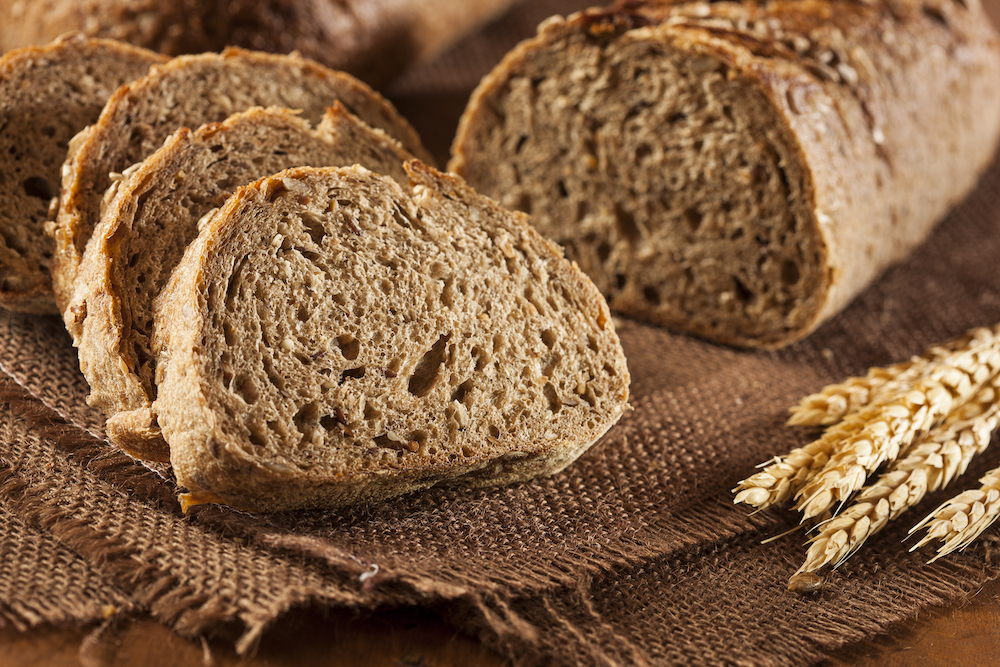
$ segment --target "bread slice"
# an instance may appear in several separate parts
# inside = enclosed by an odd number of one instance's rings
[[[382,96],[352,77],[295,56],[280,56],[228,48],[224,53],[178,57],[155,69],[146,77],[118,90],[108,102],[97,123],[73,139],[63,174],[63,198],[55,225],[50,229],[56,243],[52,269],[56,300],[62,312],[68,306],[83,250],[101,216],[101,196],[112,183],[112,174],[118,174],[158,149],[166,138],[181,127],[197,127],[205,123],[222,121],[231,114],[255,106],[278,106],[301,110],[304,120],[317,125],[326,109],[337,100],[370,126],[382,128],[418,158],[430,160],[415,131]]]
[[[336,103],[316,130],[288,110],[255,108],[193,132],[184,127],[167,140],[163,146],[107,191],[113,198],[84,253],[74,294],[64,320],[79,350],[80,365],[92,389],[89,401],[107,414],[106,432],[110,440],[138,458],[166,461],[170,455],[150,409],[157,392],[154,383],[156,361],[149,344],[153,326],[152,304],[191,241],[198,235],[200,220],[213,209],[221,206],[237,187],[293,166],[349,166],[357,163],[405,183],[408,179],[402,164],[413,157],[383,132],[367,126]]]
[[[628,1],[545,22],[535,37],[519,45],[481,83],[462,118],[449,167],[482,192],[529,213],[540,231],[561,243],[609,299],[612,309],[684,332],[733,345],[775,347],[800,339],[844,306],[888,266],[924,240],[937,220],[972,188],[994,154],[1000,129],[1000,41],[978,2],[896,0],[886,3],[821,0],[811,2],[719,3]]]
[[[0,307],[30,313],[56,313],[48,267],[53,243],[44,235],[44,227],[54,209],[53,201],[59,194],[60,171],[69,140],[87,124],[95,121],[108,98],[122,83],[144,76],[151,65],[166,59],[149,51],[107,40],[90,40],[78,35],[69,35],[43,47],[28,47],[9,52],[0,59]]]
[[[154,333],[159,393],[154,408],[170,448],[172,467],[190,502],[215,501],[259,512],[335,505],[385,498],[451,480],[475,486],[510,483],[560,471],[597,440],[624,413],[630,376],[606,303],[588,279],[517,213],[508,212],[457,179],[414,161],[407,165],[414,185],[407,187],[361,168],[291,169],[241,189],[208,221],[156,302]]]

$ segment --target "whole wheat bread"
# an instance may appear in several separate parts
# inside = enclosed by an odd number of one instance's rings
[[[414,184],[407,188],[362,168],[292,169],[241,189],[206,223],[156,302],[154,335],[159,392],[154,405],[179,483],[189,489],[188,502],[216,501],[258,511],[341,504],[389,497],[448,481],[476,485],[508,483],[557,472],[573,461],[620,417],[627,404],[629,373],[606,303],[587,277],[562,256],[561,249],[535,232],[520,214],[508,212],[456,179],[415,161],[407,166]]]
[[[622,1],[606,10],[592,10],[543,23],[537,36],[520,44],[482,81],[463,116],[450,167],[482,192],[531,214],[538,229],[561,243],[608,297],[613,309],[684,332],[735,345],[775,347],[803,337],[846,304],[892,262],[899,260],[926,237],[935,222],[971,189],[993,155],[1000,129],[1000,41],[977,0],[960,0],[818,0],[806,2],[704,3]]]
[[[111,184],[112,177],[151,154],[177,129],[222,121],[231,114],[255,106],[278,106],[301,110],[304,119],[316,125],[326,109],[337,100],[368,124],[385,130],[418,158],[430,160],[415,131],[390,103],[357,79],[296,56],[280,56],[228,48],[224,53],[177,57],[151,71],[149,75],[118,90],[109,100],[97,122],[72,140],[63,173],[63,197],[55,224],[49,228],[55,240],[55,253],[51,264],[56,300],[62,312],[68,306],[83,250],[101,216],[102,195]]]
[[[44,227],[53,211],[53,199],[59,195],[60,172],[69,140],[86,125],[96,120],[108,98],[123,83],[143,76],[152,64],[166,60],[153,52],[107,40],[91,40],[78,35],[69,35],[43,47],[28,47],[9,52],[0,59],[0,306],[12,310],[33,313],[56,313],[48,267],[53,243],[44,235]]]
[[[108,417],[106,432],[110,440],[138,458],[166,461],[169,453],[150,410],[156,391],[154,382],[156,361],[150,346],[153,323],[152,304],[191,241],[198,235],[199,221],[214,208],[221,206],[237,187],[293,166],[349,166],[357,163],[404,183],[408,180],[402,164],[413,157],[385,133],[370,128],[337,104],[328,112],[316,130],[287,110],[254,108],[198,130],[180,129],[159,149],[109,189],[105,196],[112,198],[84,253],[73,297],[64,319],[79,351],[80,365],[91,387],[90,403],[101,408]]]
[[[89,36],[118,39],[171,55],[218,51],[230,45],[277,53],[297,52],[333,68],[347,71],[374,85],[386,82],[414,63],[428,60],[453,42],[516,2],[509,0],[0,0],[0,50],[46,42],[68,31],[83,31]]]

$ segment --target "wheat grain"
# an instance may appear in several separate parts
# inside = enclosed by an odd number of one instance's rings
[[[799,404],[790,409],[789,425],[811,426],[835,424],[848,415],[868,405],[879,401],[884,395],[893,393],[916,379],[934,363],[949,363],[949,358],[978,347],[993,345],[1000,334],[1000,325],[992,328],[983,327],[972,330],[941,345],[931,347],[919,356],[914,356],[910,360],[884,367],[872,367],[864,377],[852,377],[841,383],[830,385],[818,392],[802,399]]]
[[[831,425],[841,421],[844,417],[877,400],[882,393],[892,391],[916,375],[931,362],[920,357],[915,357],[908,361],[885,367],[872,367],[864,377],[852,377],[841,383],[827,386],[819,392],[805,397],[795,406],[790,409],[791,415],[787,423],[794,426],[806,426]]]
[[[840,421],[828,428],[821,438],[786,455],[760,465],[761,471],[742,481],[731,491],[736,494],[734,502],[748,504],[760,510],[785,501],[798,494],[813,477],[826,466],[832,456],[864,430],[866,426],[883,416],[879,407],[896,399],[910,389],[908,383],[921,376],[932,376],[949,367],[969,367],[969,356],[1000,349],[1000,326],[975,329],[942,345],[930,348],[922,355],[904,363],[884,368],[872,368],[868,377],[875,378],[867,392],[865,399],[872,402],[866,406],[855,406],[837,385],[813,395],[817,403],[828,400],[833,403],[842,399],[847,412]],[[854,378],[856,385],[860,386],[861,379]],[[875,390],[874,384],[886,380]],[[800,406],[809,402],[808,396]],[[861,390],[857,389],[857,396],[861,397]]]
[[[954,551],[963,549],[978,537],[1000,516],[1000,467],[989,472],[980,479],[981,485],[979,489],[967,491],[946,502],[912,529],[911,534],[925,527],[928,533],[910,550],[912,551],[934,540],[940,540],[942,544],[931,562]]]
[[[1000,350],[993,344],[949,357],[949,363],[934,363],[927,373],[908,390],[883,402],[869,406],[854,414],[867,423],[860,433],[850,435],[845,441],[832,444],[833,453],[822,470],[810,478],[795,496],[798,500],[796,507],[806,520],[830,510],[837,502],[842,503],[863,486],[868,476],[884,462],[894,460],[920,435],[927,432],[949,414],[953,408],[972,397],[1000,367]]]
[[[820,438],[801,448],[796,448],[783,457],[776,457],[773,463],[761,463],[762,470],[748,478],[741,481],[733,491],[736,495],[734,503],[743,503],[756,507],[759,511],[792,498],[818,471],[822,470],[836,450],[837,444],[862,431],[866,424],[865,420],[852,417],[833,426]]]
[[[810,549],[798,573],[814,571],[832,563],[836,568],[862,546],[866,540],[921,501],[927,493],[938,490],[963,473],[974,456],[982,452],[989,445],[992,432],[1000,421],[1000,394],[997,390],[1000,377],[994,376],[990,384],[982,388],[971,401],[955,409],[941,425],[935,428],[902,458],[898,460],[873,484],[859,491],[856,503],[833,520],[820,524],[820,532],[811,541]],[[848,539],[834,539],[838,531],[844,531]]]

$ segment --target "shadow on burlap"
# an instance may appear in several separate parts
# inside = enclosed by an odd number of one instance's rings
[[[949,494],[935,494],[833,574],[820,594],[803,599],[784,590],[804,554],[799,535],[761,546],[760,541],[794,526],[794,516],[780,509],[752,515],[732,505],[729,490],[759,462],[810,440],[816,433],[784,427],[787,407],[804,394],[873,365],[900,360],[970,328],[1000,321],[1000,233],[1000,170],[995,169],[908,262],[892,269],[843,313],[807,340],[780,352],[737,352],[625,320],[619,328],[634,378],[630,411],[606,437],[561,475],[507,488],[487,490],[435,489],[374,505],[345,509],[258,516],[207,505],[181,516],[168,468],[146,468],[101,441],[101,417],[85,404],[87,388],[76,367],[75,353],[57,318],[0,315],[0,416],[0,621],[18,625],[97,621],[109,614],[147,613],[189,637],[235,621],[246,630],[237,648],[248,650],[266,627],[290,608],[312,604],[363,609],[405,605],[429,605],[488,645],[526,664],[801,664],[819,660],[831,650],[872,635],[930,605],[954,601],[1000,573],[1000,564],[982,543],[928,566],[929,551],[911,555],[900,543],[906,529]],[[399,86],[400,96],[467,94],[470,75],[453,72],[458,62],[483,70],[543,15],[580,3],[551,1],[505,20]],[[999,458],[990,450],[953,488],[966,489]]]

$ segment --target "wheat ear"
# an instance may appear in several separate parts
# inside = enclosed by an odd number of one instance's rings
[[[978,537],[1000,516],[1000,467],[989,472],[980,479],[981,485],[979,489],[967,491],[946,502],[913,528],[910,534],[927,526],[927,534],[910,550],[912,551],[934,540],[938,540],[942,542],[932,562],[954,551],[963,549]]]
[[[800,448],[796,448],[783,457],[775,457],[772,463],[761,464],[761,471],[742,481],[732,490],[736,495],[733,503],[745,503],[761,510],[792,498],[816,473],[823,469],[835,452],[838,444],[861,432],[866,426],[865,420],[853,415],[831,427],[818,439]]]
[[[821,390],[802,399],[799,404],[790,409],[789,425],[812,426],[835,424],[848,415],[870,404],[877,402],[886,395],[897,391],[907,383],[912,382],[933,363],[946,363],[950,356],[981,345],[989,345],[1000,333],[1000,327],[989,328],[980,327],[941,345],[932,347],[919,356],[914,356],[910,360],[885,367],[873,367],[862,377],[852,377],[841,383],[829,385]]]
[[[830,510],[837,502],[842,503],[863,486],[869,475],[885,462],[894,460],[920,435],[927,432],[946,417],[953,408],[972,397],[1000,367],[1000,352],[994,344],[983,348],[952,356],[949,361],[955,364],[934,364],[925,376],[896,398],[867,407],[855,414],[867,423],[862,431],[834,445],[835,452],[821,471],[810,478],[795,496],[798,500],[795,508],[802,512],[804,521]]]
[[[896,390],[902,384],[915,376],[931,362],[921,357],[915,357],[908,361],[885,367],[872,367],[864,377],[852,377],[841,383],[827,386],[819,392],[803,398],[797,405],[790,409],[791,415],[787,423],[794,426],[807,426],[830,425],[837,423],[848,415],[877,400],[884,393]]]
[[[953,411],[940,426],[936,427],[922,440],[911,448],[905,457],[896,461],[875,483],[864,488],[859,492],[856,503],[833,520],[822,523],[818,534],[812,539],[806,558],[797,573],[811,572],[830,564],[837,567],[862,546],[866,540],[923,499],[927,493],[941,489],[965,471],[973,457],[988,448],[993,431],[1000,420],[1000,393],[997,388],[1000,377],[996,376],[972,400]]]
[[[965,356],[996,348],[1000,339],[1000,324],[992,328],[981,327],[973,330],[942,345],[930,348],[922,355],[902,364],[883,368],[874,368],[869,371],[869,377],[887,379],[875,392],[870,386],[866,399],[874,402],[857,410],[852,410],[839,422],[829,427],[819,439],[782,457],[777,457],[760,465],[761,471],[742,481],[731,491],[736,494],[734,502],[748,504],[760,510],[785,501],[798,494],[805,484],[826,466],[832,456],[853,437],[859,435],[870,422],[881,415],[875,408],[896,398],[906,387],[906,382],[923,375],[929,375],[945,366],[961,365]],[[843,396],[843,390],[833,386],[815,395],[816,401],[837,400],[835,396]],[[891,375],[896,380],[887,380]]]

